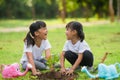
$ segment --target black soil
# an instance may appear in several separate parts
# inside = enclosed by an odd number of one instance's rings
[[[35,80],[73,80],[77,79],[78,75],[79,74],[75,73],[72,75],[67,76],[69,75],[63,75],[58,71],[51,71],[49,72],[43,73],[39,75],[38,74]],[[31,80],[33,80],[32,78]]]

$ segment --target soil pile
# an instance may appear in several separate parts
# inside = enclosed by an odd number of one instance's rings
[[[53,71],[49,72],[43,73],[39,75],[38,74],[36,80],[76,80],[78,78],[78,74],[77,73],[73,73],[75,74],[69,76],[67,75],[63,75],[58,71]]]

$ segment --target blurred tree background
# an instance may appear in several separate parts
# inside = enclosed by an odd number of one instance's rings
[[[106,18],[110,16],[108,15],[111,15],[109,10],[112,9],[114,11],[112,16],[118,16],[118,19],[120,19],[120,0],[0,0],[0,18],[18,19],[36,19],[45,18],[49,19],[54,18],[62,18],[63,22],[65,19],[66,18],[79,18],[84,17],[88,21],[90,17],[97,17],[98,19],[101,18]],[[112,1],[111,8],[108,6],[110,6],[109,2],[111,2]]]

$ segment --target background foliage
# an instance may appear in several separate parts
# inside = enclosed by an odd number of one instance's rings
[[[29,18],[57,18],[61,16],[61,12],[63,8],[62,1],[63,0],[21,0],[23,1],[19,0],[0,0],[0,18],[26,18],[24,19]],[[73,18],[76,17],[90,17],[97,16],[99,18],[104,17],[108,17],[109,15],[108,16],[109,7],[108,9],[109,0],[65,0],[66,12],[66,16],[69,17]],[[113,0],[113,6],[115,11],[115,15],[117,12],[117,0]]]

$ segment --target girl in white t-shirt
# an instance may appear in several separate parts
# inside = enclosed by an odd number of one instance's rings
[[[32,65],[32,69],[30,70],[32,70],[32,74],[35,75],[40,74],[40,72],[37,72],[36,68],[37,69],[46,69],[46,67],[47,69],[46,60],[51,56],[50,51],[51,46],[48,40],[47,39],[47,33],[48,33],[45,22],[41,21],[37,21],[33,23],[32,23],[29,28],[29,31],[26,36],[24,40],[24,53],[21,59],[22,68],[25,69],[26,69],[27,64],[28,62]],[[42,56],[42,54],[44,50],[45,52],[45,60]]]
[[[60,62],[61,66],[61,72],[64,74],[69,74],[67,75],[73,74],[74,70],[79,67],[82,66],[87,66],[89,69],[92,68],[93,64],[93,56],[92,54],[89,46],[84,39],[85,38],[82,25],[78,22],[76,21],[73,21],[69,22],[66,26],[66,34],[67,40],[64,46],[63,51],[61,54]],[[72,64],[72,67],[68,70],[65,69],[64,62],[66,58],[68,61],[69,62]]]

